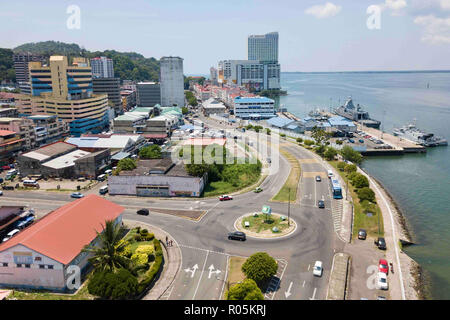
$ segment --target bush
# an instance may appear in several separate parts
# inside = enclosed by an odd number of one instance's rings
[[[355,151],[352,147],[348,146],[344,146],[340,152],[343,158],[354,163],[359,164],[362,162],[362,156],[359,152]]]
[[[226,296],[226,300],[264,300],[264,297],[260,289],[255,282],[251,279],[246,279],[241,283],[239,283],[231,287]]]
[[[160,146],[155,144],[153,145],[147,146],[140,149],[139,153],[139,157],[143,159],[157,159],[161,158],[162,155]]]
[[[132,263],[136,266],[140,266],[145,265],[148,261],[148,255],[144,253],[139,253],[135,252],[131,257],[131,259]]]
[[[277,262],[265,252],[258,252],[249,257],[242,266],[242,270],[246,277],[253,280],[259,284],[270,278],[276,274],[278,267]]]
[[[155,250],[154,262],[149,270],[145,273],[145,277],[139,284],[138,289],[141,294],[148,286],[149,286],[160,269],[162,265],[163,259],[163,254],[161,245],[159,241],[155,238],[153,241],[153,243]]]
[[[154,249],[152,245],[141,245],[136,248],[135,253],[144,254],[148,255],[153,253],[154,251]]]
[[[346,166],[346,163],[344,162],[339,162],[337,163],[337,167],[340,171],[344,171]]]
[[[336,143],[338,145],[342,145],[343,143],[343,141],[341,140],[337,140]]]
[[[306,146],[310,146],[314,144],[315,142],[312,140],[308,140],[308,139],[304,141],[304,143]]]
[[[359,174],[356,172],[350,172],[347,176],[347,178],[351,181]]]
[[[349,173],[356,172],[357,170],[357,166],[354,164],[346,164],[344,170],[345,172]]]
[[[366,176],[362,175],[364,174],[357,173],[352,180],[352,184],[354,187],[359,189],[360,188],[369,187],[369,182]]]
[[[122,255],[128,258],[131,258],[132,254],[131,245],[126,245],[128,246],[125,246],[122,252]]]
[[[317,146],[315,149],[315,152],[320,155],[322,156],[326,150],[326,147],[324,145],[320,145],[321,146]]]
[[[91,278],[88,284],[88,290],[90,294],[106,299],[126,299],[134,297],[137,293],[138,285],[138,280],[127,270],[122,268],[115,272],[101,271],[103,272],[95,272]]]
[[[297,138],[296,140],[297,144],[298,142],[299,144],[303,142],[303,139],[301,138]]]
[[[360,202],[367,200],[367,201],[375,203],[375,195],[374,191],[370,188],[369,187],[365,187],[358,190],[357,191],[358,196],[360,200]]]
[[[335,149],[331,147],[327,147],[325,153],[324,151],[324,156],[327,160],[332,161],[330,160],[334,160],[334,158],[335,158],[337,154],[337,150],[335,150]]]

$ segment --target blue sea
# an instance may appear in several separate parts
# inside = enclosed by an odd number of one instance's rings
[[[313,109],[318,108],[328,110],[343,103],[351,95],[354,103],[362,105],[372,117],[381,121],[383,130],[390,133],[394,127],[405,125],[415,119],[419,128],[444,137],[450,141],[450,72],[440,71],[422,72],[365,72],[331,73],[282,73],[281,88],[288,91],[288,95],[280,97],[278,103],[297,116],[304,117]],[[433,299],[450,299],[450,147],[429,148],[427,153],[388,157],[367,157],[363,163],[362,167],[383,184],[396,201],[407,220],[416,245],[406,248],[406,252],[423,267],[430,279],[429,290]]]

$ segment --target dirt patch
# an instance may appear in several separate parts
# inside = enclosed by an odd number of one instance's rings
[[[185,210],[169,209],[153,208],[149,208],[150,211],[153,212],[172,215],[180,217],[187,218],[193,220],[198,220],[207,212],[204,210]]]

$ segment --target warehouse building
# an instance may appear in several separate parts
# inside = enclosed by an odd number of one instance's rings
[[[94,245],[98,244],[97,232],[102,232],[106,220],[111,220],[118,224],[122,224],[122,216],[124,208],[96,195],[89,195],[84,198],[69,203],[51,212],[6,242],[0,244],[0,286],[24,289],[47,290],[66,292],[72,290],[70,278],[75,270],[79,270],[81,276],[88,270],[90,254],[82,251],[83,247],[90,244]]]

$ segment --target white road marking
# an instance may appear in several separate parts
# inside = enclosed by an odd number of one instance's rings
[[[195,264],[192,268],[192,270],[189,268],[184,269],[184,270],[186,273],[191,272],[191,278],[193,278],[195,273],[198,268],[198,264]]]
[[[215,273],[217,275],[221,273],[221,271],[217,269],[217,271],[214,267],[212,263],[208,269],[209,269],[208,279],[212,278],[211,277],[211,274]],[[214,270],[216,271],[213,271]]]
[[[310,269],[310,265],[308,265],[308,272]]]
[[[306,281],[304,279],[302,286],[303,288],[305,285]]]
[[[192,300],[194,300],[196,295],[202,278],[206,264],[209,253],[209,251],[208,251],[206,256],[205,259],[201,274],[195,291],[193,296]]]
[[[285,297],[288,298],[292,293],[291,294],[291,290],[293,283],[291,280],[288,290],[285,292]]]
[[[310,300],[314,300],[317,288],[314,288],[312,299],[311,297]]]

